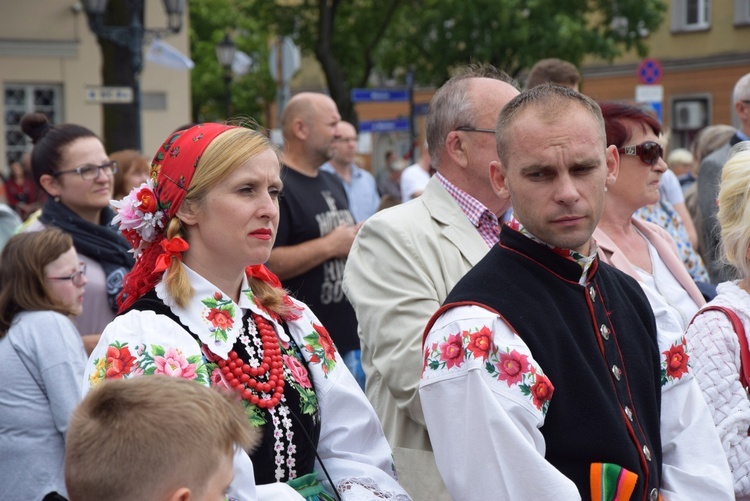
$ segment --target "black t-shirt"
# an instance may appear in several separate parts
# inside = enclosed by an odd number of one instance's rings
[[[341,224],[355,225],[343,186],[332,174],[321,171],[313,179],[283,165],[281,175],[284,186],[280,204],[280,218],[278,232],[274,246],[291,246],[324,236]],[[283,281],[282,285],[298,299],[306,303],[321,321],[332,337],[341,354],[359,348],[356,316],[342,289],[345,259],[331,259],[301,275]]]

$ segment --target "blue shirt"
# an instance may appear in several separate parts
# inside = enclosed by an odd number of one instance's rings
[[[329,162],[327,162],[321,166],[321,170],[334,174],[344,187],[349,203],[349,208],[356,222],[362,222],[377,211],[380,202],[380,198],[374,177],[368,172],[353,164],[351,166],[351,179],[349,183],[344,180]]]

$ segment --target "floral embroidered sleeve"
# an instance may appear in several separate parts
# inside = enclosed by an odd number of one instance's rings
[[[422,379],[425,383],[434,379],[472,370],[478,370],[494,393],[522,404],[542,422],[547,411],[555,388],[535,362],[522,340],[505,327],[506,335],[492,331],[495,320],[489,318],[478,318],[449,324],[431,331],[425,342],[424,351],[424,369]]]
[[[503,493],[501,497],[516,499],[580,499],[577,487],[544,459],[545,444],[540,430],[550,405],[554,405],[554,382],[548,379],[525,343],[496,314],[476,306],[461,306],[449,310],[440,317],[426,337],[424,347],[423,372],[419,391],[426,422],[439,470],[451,495],[457,499],[486,499],[489,493]],[[529,471],[544,482],[528,482]]]
[[[661,392],[662,482],[662,494],[665,499],[733,499],[731,477],[725,454],[714,425],[709,408],[704,399],[693,373],[693,362],[685,335],[678,336],[658,334],[658,342],[660,354]],[[701,457],[697,462],[694,457]]]
[[[209,385],[209,369],[198,345],[194,339],[169,318],[149,312],[133,312],[117,318],[105,329],[99,342],[89,358],[86,368],[84,383],[84,390],[106,379],[116,379],[155,374],[162,374],[194,380],[203,384]]]

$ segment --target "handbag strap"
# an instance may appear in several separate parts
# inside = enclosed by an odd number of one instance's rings
[[[706,311],[712,310],[722,312],[728,317],[737,336],[740,346],[740,381],[747,392],[749,388],[750,378],[750,352],[743,325],[737,314],[731,309],[726,307],[715,305],[709,305],[700,310],[697,315]]]

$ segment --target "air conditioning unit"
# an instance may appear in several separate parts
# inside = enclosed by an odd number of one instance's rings
[[[701,101],[682,101],[674,103],[674,110],[672,122],[672,128],[676,130],[699,130],[707,125],[706,120],[707,116],[705,102]]]

